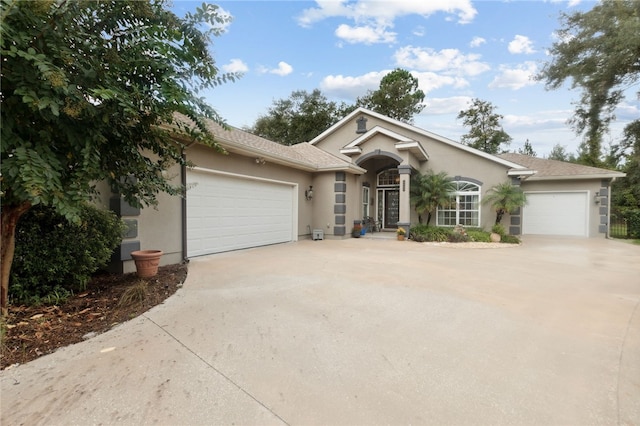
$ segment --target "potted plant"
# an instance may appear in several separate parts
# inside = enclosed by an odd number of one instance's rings
[[[397,234],[397,238],[399,241],[403,241],[405,239],[406,231],[404,228],[400,227],[399,227],[396,232]]]
[[[155,276],[157,274],[159,265],[160,259],[163,254],[162,250],[139,250],[137,251],[132,251],[131,256],[135,262],[137,274],[139,277],[146,278]]]

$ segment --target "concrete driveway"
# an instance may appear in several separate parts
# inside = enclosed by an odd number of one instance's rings
[[[175,296],[146,314],[93,339],[1,373],[2,424],[151,424],[174,425],[199,424],[326,424],[337,425],[400,424],[488,424],[639,425],[640,416],[640,247],[616,241],[527,237],[521,247],[485,249],[457,248],[388,240],[362,239],[307,241],[192,259],[187,283]]]

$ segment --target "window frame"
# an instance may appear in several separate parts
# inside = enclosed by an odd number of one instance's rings
[[[476,182],[472,182],[465,180],[453,181],[457,184],[455,194],[451,197],[450,208],[442,208],[440,205],[436,210],[436,225],[444,227],[453,227],[459,224],[466,227],[481,227],[481,185]],[[460,208],[466,207],[469,203],[472,208]],[[454,223],[451,223],[452,219]],[[466,198],[471,197],[471,199]]]

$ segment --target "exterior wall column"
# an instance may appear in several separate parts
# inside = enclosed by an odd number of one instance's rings
[[[403,227],[407,232],[409,232],[411,216],[410,193],[410,185],[412,169],[410,165],[398,165],[398,172],[400,177],[399,196],[399,218],[398,227]]]

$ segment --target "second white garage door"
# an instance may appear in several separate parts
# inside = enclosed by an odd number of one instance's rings
[[[526,193],[527,203],[523,210],[523,234],[559,235],[574,236],[588,236],[588,192],[534,192]]]
[[[291,184],[250,178],[241,176],[215,173],[200,170],[188,171],[187,178],[187,241],[189,257],[293,241],[297,235],[295,219],[297,214],[295,185]]]

